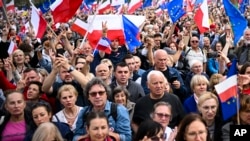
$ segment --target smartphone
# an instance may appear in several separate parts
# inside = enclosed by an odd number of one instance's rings
[[[178,79],[178,77],[176,76],[174,76],[170,78],[169,82],[172,83]]]
[[[58,49],[56,50],[57,54],[56,52],[56,57],[60,57],[59,54],[62,55],[64,55],[65,50],[63,49]]]

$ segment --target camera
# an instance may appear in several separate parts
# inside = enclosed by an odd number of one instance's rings
[[[207,55],[208,58],[216,58],[220,56],[218,53],[219,52],[208,52]]]

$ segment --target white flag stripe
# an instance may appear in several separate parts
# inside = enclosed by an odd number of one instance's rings
[[[236,85],[237,85],[237,75],[234,75],[230,77],[216,85],[215,84],[215,88],[218,94],[222,93],[228,89]]]

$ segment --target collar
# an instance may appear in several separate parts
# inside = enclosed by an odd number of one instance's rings
[[[121,85],[119,85],[119,84],[116,79],[115,84],[116,82],[116,86],[125,87]],[[128,85],[129,83],[129,79],[126,84],[125,89]]]
[[[198,102],[198,97],[194,92],[194,99],[197,104]]]

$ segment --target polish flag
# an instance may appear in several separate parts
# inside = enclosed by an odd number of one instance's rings
[[[76,19],[72,25],[71,28],[71,30],[76,32],[83,36],[85,35],[87,31],[90,33],[92,33],[92,30],[89,28],[91,28],[89,24],[85,22],[81,21],[83,20],[77,19]]]
[[[141,7],[143,3],[142,0],[131,0],[130,4],[129,2],[128,10],[128,14],[133,14],[137,9]]]
[[[92,47],[95,47],[102,35],[102,22],[105,21],[107,22],[107,29],[108,27],[107,35],[108,39],[112,41],[113,40],[118,40],[120,45],[126,44],[125,43],[125,39],[123,26],[122,15],[96,15],[95,19],[91,26],[93,29],[92,33],[88,34],[88,39]],[[145,16],[127,15],[123,15],[126,16],[136,27],[140,27],[143,23],[145,20]],[[89,16],[88,18],[88,22],[89,24],[92,20],[94,16]]]
[[[11,0],[10,2],[6,4],[6,10],[9,11],[15,11],[15,9],[14,0]]]
[[[111,48],[110,44],[111,44],[110,40],[108,38],[102,37],[104,38],[101,38],[97,44],[96,49],[104,52],[108,54],[111,54]]]
[[[8,50],[8,54],[11,55],[17,48],[18,50],[18,48],[14,42],[12,41],[10,41],[10,44]]]
[[[104,1],[106,2],[101,3],[98,7],[98,13],[100,14],[104,14],[107,10],[111,10],[111,4],[109,0]]]
[[[194,16],[194,20],[196,24],[197,25],[200,32],[201,33],[203,33],[209,30],[209,22],[208,9],[207,0],[203,0],[203,2],[200,6],[196,12]]]
[[[55,24],[56,23],[60,23],[58,22],[64,23],[68,22],[68,20],[72,18],[75,14],[78,9],[81,5],[82,4],[82,0],[73,0],[75,1],[69,0],[56,0],[50,7]]]
[[[112,0],[111,6],[116,6],[125,4],[125,0]]]
[[[39,14],[37,10],[34,6],[32,6],[31,21],[31,23],[33,27],[33,29],[35,33],[36,37],[41,39],[43,36],[46,30],[47,24],[47,23],[42,16],[42,15]]]

